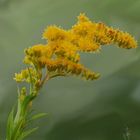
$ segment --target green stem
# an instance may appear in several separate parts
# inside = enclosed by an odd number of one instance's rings
[[[13,116],[9,117],[11,116],[9,116],[8,122],[10,122],[9,126],[7,127],[9,127],[7,131],[9,132],[7,132],[7,136],[6,140],[21,140],[21,138],[23,134],[25,127],[29,124],[27,123],[28,121],[28,115],[31,109],[31,106],[30,105],[32,101],[37,97],[32,94],[28,94],[30,95],[26,95],[22,101],[19,96],[18,100],[18,104],[17,109],[15,117],[13,112]]]

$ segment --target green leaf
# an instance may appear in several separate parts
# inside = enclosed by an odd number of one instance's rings
[[[12,133],[14,126],[14,106],[8,117],[7,126],[7,140],[11,140]]]
[[[22,133],[21,138],[20,136],[19,140],[22,140],[29,135],[38,129],[38,127],[31,129],[26,131]]]
[[[21,111],[21,105],[19,97],[18,99],[17,112],[14,119],[14,123],[17,123],[19,119]]]
[[[18,140],[18,139],[22,133],[22,128],[25,122],[24,118],[20,118],[20,119],[16,125],[15,123],[14,131],[13,129],[11,140]]]
[[[31,120],[34,120],[47,116],[47,113],[39,113],[37,114],[32,116]]]

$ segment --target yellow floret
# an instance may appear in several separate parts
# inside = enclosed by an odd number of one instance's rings
[[[63,40],[67,38],[67,32],[64,30],[56,26],[50,26],[46,29],[45,30],[43,34],[43,38],[48,40],[49,41]]]

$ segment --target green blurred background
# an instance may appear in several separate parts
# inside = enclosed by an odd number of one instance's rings
[[[124,135],[130,135],[130,140],[140,140],[140,49],[127,50],[118,48],[114,46],[106,46],[102,48],[101,53],[95,54],[82,54],[82,63],[95,71],[100,72],[102,76],[98,81],[83,81],[75,77],[65,78],[57,78],[49,82],[48,85],[43,88],[40,95],[33,105],[37,112],[48,112],[48,117],[38,121],[34,124],[37,125],[41,128],[27,140],[125,140]],[[41,39],[41,35],[45,27],[51,24],[60,25],[66,29],[71,27],[75,23],[80,12],[85,12],[90,19],[98,22],[102,21],[108,25],[129,32],[138,40],[140,36],[140,0],[0,0],[0,130],[1,134],[0,137],[4,140],[5,136],[5,128],[7,116],[13,104],[15,104],[17,95],[16,84],[12,79],[15,72],[17,72],[24,67],[22,60],[24,56],[23,50],[28,47],[38,43],[44,43],[44,40]]]

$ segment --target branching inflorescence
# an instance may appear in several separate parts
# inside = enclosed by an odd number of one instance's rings
[[[26,136],[24,130],[25,132],[25,128],[27,121],[27,115],[30,109],[29,108],[33,99],[37,96],[40,89],[46,81],[57,76],[67,76],[74,75],[78,76],[87,80],[91,80],[98,79],[100,75],[99,73],[96,73],[90,70],[80,63],[80,52],[91,52],[95,53],[100,50],[102,45],[112,45],[114,44],[121,48],[129,49],[132,48],[136,48],[137,44],[134,38],[129,34],[105,25],[104,23],[98,23],[90,21],[88,17],[85,16],[85,14],[80,14],[78,17],[78,21],[70,30],[65,30],[59,27],[55,26],[50,26],[46,28],[43,34],[43,39],[47,40],[47,44],[41,44],[35,45],[25,50],[25,55],[24,62],[27,67],[19,73],[15,74],[15,78],[14,79],[18,82],[26,82],[30,84],[30,88],[29,92],[25,87],[19,90],[19,95],[17,112],[15,116],[11,117],[13,122],[13,127],[8,129],[7,134],[7,140],[20,140]],[[45,69],[45,74],[44,72]],[[9,128],[9,123],[8,126]]]

